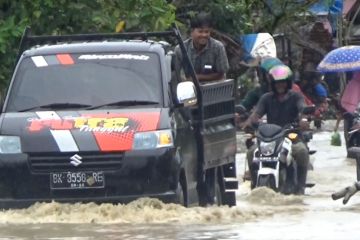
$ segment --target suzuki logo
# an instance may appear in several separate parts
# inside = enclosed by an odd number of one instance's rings
[[[77,166],[81,164],[82,163],[81,158],[82,160],[82,157],[76,154],[71,157],[69,158],[73,161],[70,161],[70,165],[71,164],[76,167]]]

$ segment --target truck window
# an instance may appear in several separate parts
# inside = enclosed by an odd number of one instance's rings
[[[14,80],[5,112],[22,111],[20,110],[42,105],[56,103],[76,103],[94,106],[119,101],[135,100],[142,101],[150,101],[162,103],[163,98],[161,73],[159,56],[154,53],[115,53],[91,53],[51,55],[26,57],[21,62]]]

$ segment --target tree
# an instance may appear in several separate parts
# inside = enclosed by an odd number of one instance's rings
[[[134,30],[141,31],[155,31],[167,29],[175,20],[175,7],[164,0],[94,0],[90,1],[86,0],[3,0],[0,4],[0,87],[2,89],[7,86],[12,71],[14,67],[19,43],[22,33],[26,26],[30,26],[32,34],[41,35],[104,32],[115,32],[119,22],[125,19],[126,25],[125,30],[130,31]]]
[[[201,11],[206,11],[212,13],[216,30],[214,34],[226,44],[232,65],[232,69],[236,71],[241,53],[241,46],[234,40],[237,36],[248,33],[261,32],[274,33],[278,31],[291,33],[307,20],[306,8],[318,0],[304,0],[300,1],[282,0],[196,0],[190,1],[182,0],[101,0],[3,0],[0,3],[0,88],[6,87],[15,63],[18,45],[25,26],[30,26],[33,34],[40,35],[103,32],[128,31],[155,31],[166,30],[175,20],[180,25],[186,26],[190,17]]]

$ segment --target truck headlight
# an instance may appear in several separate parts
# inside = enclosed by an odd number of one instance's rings
[[[260,150],[261,154],[265,155],[266,156],[272,155],[274,153],[276,145],[276,141],[271,141],[273,142],[260,142]]]
[[[139,132],[134,135],[133,149],[136,150],[153,149],[165,147],[172,147],[173,145],[173,139],[172,135],[171,130],[158,130],[160,131],[143,132]]]
[[[0,153],[7,154],[14,154],[23,152],[21,150],[20,138],[17,136],[0,136]]]

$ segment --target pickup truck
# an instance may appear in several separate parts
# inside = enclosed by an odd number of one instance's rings
[[[4,100],[0,117],[0,208],[24,208],[36,202],[97,202],[126,203],[141,197],[152,197],[168,202],[191,206],[215,204],[232,206],[236,204],[235,191],[238,186],[235,161],[236,147],[236,132],[234,118],[234,81],[230,79],[201,85],[196,78],[190,61],[187,56],[179,30],[175,26],[166,32],[62,35],[56,36],[32,36],[29,28],[25,29],[20,45],[18,60]],[[179,44],[185,57],[182,63],[176,62],[173,49],[174,44]],[[185,65],[191,69],[191,81],[183,81],[178,70]]]

